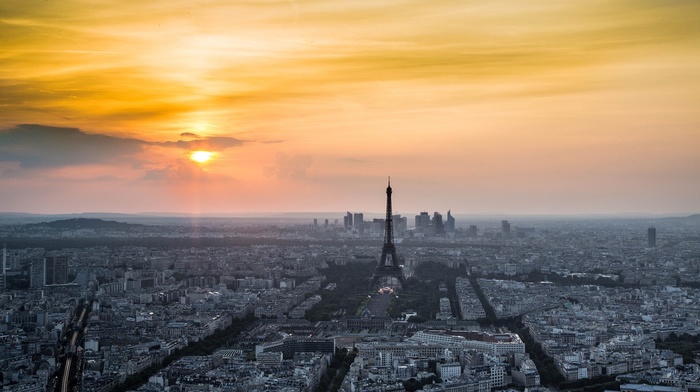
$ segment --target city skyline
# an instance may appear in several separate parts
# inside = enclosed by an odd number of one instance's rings
[[[86,212],[220,214],[337,211],[383,211],[385,177],[392,176],[396,212],[408,215],[421,211],[456,211],[460,214],[548,215],[644,213],[678,216],[700,212],[700,53],[699,2],[596,1],[570,4],[513,1],[505,3],[396,1],[387,3],[284,1],[238,3],[211,1],[201,5],[180,1],[129,1],[96,7],[86,0],[32,3],[12,0],[0,3],[0,212],[55,214]]]

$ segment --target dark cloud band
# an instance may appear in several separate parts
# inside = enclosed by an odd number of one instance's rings
[[[41,168],[114,162],[139,153],[147,146],[157,146],[172,147],[187,150],[203,150],[219,151],[243,145],[245,141],[229,137],[220,137],[202,138],[186,141],[181,140],[174,142],[151,142],[130,138],[123,138],[100,134],[92,134],[86,133],[76,128],[55,127],[37,124],[22,124],[0,132],[0,161],[11,162],[18,162],[22,168]]]

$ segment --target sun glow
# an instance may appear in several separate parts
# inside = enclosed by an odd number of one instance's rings
[[[190,158],[194,161],[198,162],[199,163],[204,163],[210,160],[211,160],[214,155],[214,153],[207,151],[196,151],[191,154]]]

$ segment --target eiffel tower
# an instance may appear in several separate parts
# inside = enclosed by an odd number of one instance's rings
[[[391,200],[392,190],[389,177],[388,186],[386,190],[387,200],[384,243],[380,260],[376,268],[370,285],[370,289],[375,289],[380,279],[387,277],[397,279],[403,288],[407,288],[407,283],[402,270],[398,263],[398,259],[396,255],[396,249],[394,244]]]

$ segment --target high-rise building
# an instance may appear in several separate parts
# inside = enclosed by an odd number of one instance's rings
[[[451,210],[448,210],[445,225],[445,231],[448,233],[454,233],[456,224],[455,218],[451,215]]]
[[[3,249],[2,270],[2,276],[0,279],[0,291],[4,291],[4,289],[6,285],[6,281],[7,261],[7,252],[6,245],[3,245]]]
[[[656,246],[656,228],[654,227],[649,227],[647,231],[647,244],[649,248],[657,247]]]
[[[46,285],[46,275],[45,258],[39,257],[31,260],[30,267],[30,287],[35,288],[42,287]]]
[[[13,253],[9,254],[8,257],[6,268],[8,270],[16,270],[21,268],[21,260],[19,254],[13,252]]]
[[[478,229],[476,225],[470,225],[469,227],[468,234],[466,234],[470,237],[477,237],[478,235]]]
[[[30,266],[30,287],[42,287],[47,285],[60,284],[64,284],[68,283],[68,258],[64,256],[53,256],[49,257],[39,258],[32,259]]]
[[[421,212],[420,214],[415,216],[415,228],[419,231],[421,231],[427,229],[430,225],[430,217],[428,213],[429,212]]]
[[[354,213],[353,216],[353,222],[354,226],[361,226],[363,222],[363,213]]]
[[[372,221],[371,226],[371,232],[376,233],[380,236],[384,236],[385,220],[383,219],[378,218],[374,218]]]
[[[68,283],[68,257],[62,256],[57,256],[48,258],[47,263],[47,270],[49,265],[51,265],[53,272],[50,276],[47,272],[47,284],[64,284]]]
[[[407,218],[403,217],[399,214],[392,216],[393,224],[393,225],[395,236],[399,236],[402,237],[407,229]]]
[[[353,214],[349,212],[346,212],[347,222],[347,226],[350,227],[354,226],[353,221]]]
[[[439,212],[434,212],[432,223],[434,227],[435,234],[440,235],[444,235],[445,233],[445,229],[442,216]]]
[[[508,220],[502,220],[502,231],[503,235],[507,237],[510,236],[511,228],[511,226]]]
[[[360,233],[360,235],[364,235],[365,231],[365,218],[363,213],[359,212],[352,214],[352,222],[353,226],[358,233]]]

